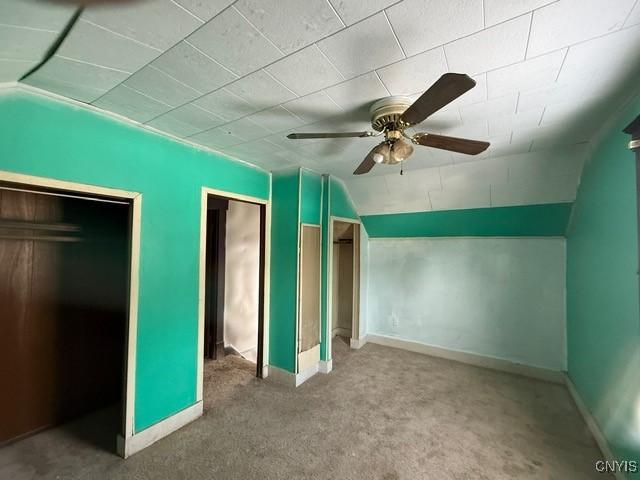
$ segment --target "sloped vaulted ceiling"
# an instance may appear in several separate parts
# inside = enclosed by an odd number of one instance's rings
[[[88,6],[56,54],[24,83],[105,109],[189,141],[274,170],[298,164],[344,178],[362,214],[572,201],[575,193],[588,140],[626,94],[621,88],[637,68],[640,52],[640,2],[633,0],[402,0],[141,0]],[[443,134],[490,140],[493,146],[481,156],[471,157],[420,147],[406,165],[407,173],[400,178],[395,167],[381,166],[365,177],[353,178],[350,174],[376,140],[370,139],[291,141],[284,136],[293,131],[344,131],[369,129],[368,108],[373,101],[391,94],[417,96],[446,71],[467,73],[476,79],[478,86],[425,122],[420,129]],[[0,5],[0,82],[15,82],[41,59],[75,10],[67,4],[40,0],[1,0]]]

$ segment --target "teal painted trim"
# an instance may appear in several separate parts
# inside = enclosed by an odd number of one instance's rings
[[[300,181],[299,170],[285,172],[280,172],[272,174],[272,202],[270,300],[269,341],[269,364],[295,374],[296,356],[296,340],[298,255],[299,221],[299,191]]]
[[[143,194],[141,235],[135,410],[135,430],[139,431],[195,403],[197,378],[200,211],[201,190],[203,186],[265,199],[269,198],[270,178],[267,172],[179,142],[78,106],[18,90],[0,92],[0,170],[137,192]]]
[[[330,187],[330,211],[332,216],[358,220],[359,217],[353,204],[343,183],[337,179],[329,175],[328,180]]]
[[[321,229],[322,254],[321,277],[321,331],[320,356],[321,360],[326,361],[329,359],[327,348],[327,327],[328,317],[327,313],[328,305],[328,293],[330,290],[327,285],[328,279],[329,246],[333,243],[328,239],[330,200],[330,184],[328,175],[322,176],[322,190]]]
[[[638,414],[640,391],[638,376],[640,369],[640,310],[638,269],[638,255],[636,169],[634,155],[627,147],[630,136],[621,132],[640,112],[640,98],[636,98],[594,150],[591,160],[585,165],[575,203],[570,226],[567,233],[567,346],[568,374],[582,398],[600,426],[617,460],[640,460],[640,418]],[[639,472],[628,478],[640,478]]]
[[[360,217],[370,238],[408,237],[495,236],[515,237],[532,236],[564,236],[571,212],[571,203],[486,208],[382,215],[367,215]]]
[[[322,179],[321,175],[301,168],[300,174],[301,176],[301,208],[300,215],[302,223],[313,224],[319,225],[321,222],[322,185]]]

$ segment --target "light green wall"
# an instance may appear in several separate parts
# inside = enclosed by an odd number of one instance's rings
[[[303,223],[320,225],[321,221],[322,193],[323,189],[322,176],[308,170],[300,169],[301,181],[301,204],[300,221]]]
[[[571,211],[571,203],[486,208],[444,211],[373,215],[362,216],[362,222],[371,238],[414,237],[438,237],[471,236],[493,237],[500,236],[564,236]]]
[[[139,431],[194,403],[196,398],[197,335],[201,187],[205,186],[267,199],[269,195],[269,173],[186,145],[84,109],[33,94],[10,90],[0,94],[0,170],[139,192],[143,193],[140,267],[135,410],[135,430]]]
[[[300,182],[299,169],[277,172],[272,175],[272,230],[271,235],[270,329],[270,365],[295,373],[297,301],[297,286],[299,219],[299,194]]]
[[[343,183],[334,177],[328,175],[328,180],[329,186],[328,190],[329,198],[330,214],[333,216],[352,219],[359,219],[358,215],[354,206]]]
[[[636,460],[640,462],[640,320],[637,242],[636,171],[633,153],[626,148],[630,137],[621,130],[640,113],[640,98],[625,111],[594,152],[590,162],[585,166],[573,211],[567,242],[567,322],[568,372],[579,393],[590,409],[618,459]]]

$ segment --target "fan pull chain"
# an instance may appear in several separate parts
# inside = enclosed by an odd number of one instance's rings
[[[400,175],[403,175],[403,166],[401,162]]]

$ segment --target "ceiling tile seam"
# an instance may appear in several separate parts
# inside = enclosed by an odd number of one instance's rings
[[[564,47],[566,48],[565,53],[564,55],[556,76],[554,83],[558,83],[559,79],[567,58],[569,51],[572,46],[568,46],[570,47]]]
[[[638,4],[638,3],[640,0],[636,0],[634,4],[632,6],[630,10],[625,18],[624,22],[622,24],[624,29],[626,27],[626,23],[627,23],[631,15],[635,9]]]
[[[201,22],[202,24],[206,23],[204,20],[179,3],[174,0],[170,0],[170,2],[174,4],[176,6],[181,9],[186,13],[190,15],[194,18]]]
[[[207,133],[215,130],[219,130],[233,136],[241,141],[237,143],[230,145],[224,147],[229,147],[242,144],[243,143],[258,140],[267,137],[272,134],[265,135],[265,137],[259,137],[249,140],[235,133],[230,132],[229,130],[224,128],[224,127],[238,120],[234,120],[233,122],[229,122],[225,124],[209,128],[195,133],[184,138],[190,138],[194,136]]]
[[[148,65],[149,68],[154,70],[167,77],[170,78],[184,87],[188,89],[192,90],[198,94],[199,96],[204,95],[200,91],[195,88],[190,86],[179,80],[174,77],[161,69],[153,65]],[[190,103],[192,102],[188,102],[186,103]]]
[[[486,25],[486,11],[485,0],[481,0],[482,2],[482,12],[483,26],[483,30],[487,28]]]
[[[115,68],[97,64],[82,60],[74,58],[69,57],[64,55],[57,54],[53,57],[63,58],[62,59],[73,62],[88,65],[102,69],[107,70],[113,71],[129,75],[133,74],[131,72]]]
[[[231,70],[221,63],[216,60],[205,52],[200,49],[195,45],[187,40],[187,38],[183,39],[184,42],[185,43],[217,65],[236,77],[234,81],[238,79],[239,79],[239,75]]]
[[[301,96],[300,95],[292,90],[265,69],[263,67],[262,72],[263,72],[273,80],[288,91],[294,95],[299,98]],[[281,105],[282,104],[277,104],[279,105],[273,105],[267,108],[273,108],[273,107]],[[240,95],[245,101],[247,99],[245,99]]]
[[[314,44],[313,44],[320,53],[332,67],[342,78],[344,80],[348,80],[345,76],[331,60],[319,46],[316,41]],[[311,93],[315,93],[317,92],[313,92]],[[327,88],[329,87],[324,87]]]
[[[326,0],[326,1],[330,8],[339,20],[341,23],[343,27],[347,27],[346,22],[344,22],[344,21],[338,12],[333,5],[331,1],[332,0]]]
[[[285,104],[280,104],[282,105],[278,105],[294,117],[302,122],[302,125],[300,126],[304,125],[304,119],[301,118],[297,115],[286,108]],[[279,132],[273,132],[276,133],[281,133]],[[257,112],[255,113],[259,113],[261,112]],[[283,130],[281,131],[285,131],[287,130]]]
[[[222,117],[218,114],[211,112],[200,106],[192,103],[187,105],[192,105],[193,107],[214,117],[223,121],[223,122],[227,122],[227,120]],[[220,126],[224,124],[225,123],[222,123],[217,126]]]
[[[393,35],[396,42],[402,53],[404,58],[406,59],[407,55],[404,48],[399,40],[399,39],[392,24],[389,19],[386,10],[386,8],[383,12],[384,17]]]
[[[161,54],[165,53],[165,51],[159,48],[133,38],[128,36],[114,31],[108,28],[90,21],[90,20],[85,19],[81,16],[79,20],[82,22],[105,31],[113,35],[130,41],[140,45],[157,51]]]
[[[518,112],[518,110],[521,93],[519,90],[517,93],[516,103],[515,106],[515,111],[512,113],[517,114]],[[513,133],[512,131],[511,134]]]
[[[257,108],[254,105],[238,95],[223,87],[220,88],[215,90],[182,105],[183,106],[191,104],[195,105],[196,101],[209,95],[219,91],[224,90],[227,94],[232,96],[236,98],[241,101],[246,103],[253,108]],[[203,110],[215,115],[217,115],[226,120],[226,124],[236,120],[245,117],[241,117],[231,120],[227,119],[218,113],[214,112],[204,107],[198,106]],[[258,112],[257,111],[250,114],[251,115]]]
[[[42,32],[58,34],[61,32],[59,31],[34,27],[31,27],[23,25],[17,25],[0,22],[0,26],[26,30]]]
[[[530,12],[530,19],[528,27],[527,38],[524,55],[523,61],[527,59],[528,51],[529,46],[530,42],[532,27],[533,19],[534,11]]]
[[[121,87],[131,90],[136,93],[145,97],[148,99],[166,106],[170,109],[172,108],[171,105],[167,104],[166,103],[147,94],[138,90],[135,88],[125,84],[122,84]],[[158,117],[156,116],[147,121],[151,121]],[[167,113],[171,110],[167,110],[167,111],[163,113]],[[97,99],[92,102],[92,103],[97,101]],[[144,123],[142,122],[137,122],[140,123]]]
[[[547,106],[545,105],[542,110],[542,112],[537,125],[538,127],[542,126],[542,122],[544,118],[547,108]]]
[[[239,9],[235,7],[235,1],[231,8],[239,14],[253,29],[276,49],[283,57],[288,55],[270,39],[247,18]]]
[[[436,48],[442,48],[443,56],[445,61],[445,65],[447,72],[451,72],[451,70],[449,64],[448,58],[446,52],[446,48],[445,50],[444,45],[440,45],[442,46]]]
[[[382,85],[389,96],[391,96],[391,92],[383,81],[379,74],[377,70],[374,70],[374,72],[376,76]]]

